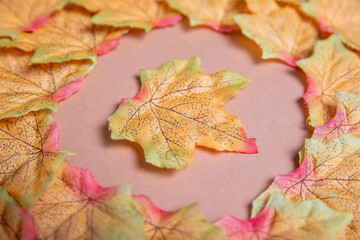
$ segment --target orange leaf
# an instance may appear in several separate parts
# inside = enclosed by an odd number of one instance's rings
[[[201,60],[197,57],[186,60],[172,59],[159,69],[141,70],[140,73],[142,86],[140,91],[134,99],[123,99],[118,110],[109,119],[112,139],[125,139],[138,142],[144,149],[146,161],[156,166],[179,169],[184,167],[186,163],[192,162],[195,148],[195,144],[213,148],[220,151],[224,150],[248,153],[257,153],[257,148],[254,139],[247,137],[238,118],[224,111],[220,106],[241,90],[251,79],[234,72],[224,71],[209,75],[201,74]]]

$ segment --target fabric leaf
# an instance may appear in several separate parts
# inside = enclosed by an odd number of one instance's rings
[[[32,32],[45,23],[48,18],[53,11],[60,9],[66,5],[67,0],[4,0],[0,0],[0,36],[8,36],[14,39],[18,34],[22,31]]]
[[[40,239],[64,239],[68,240],[75,239],[134,239],[138,240],[145,239],[145,236],[142,224],[142,215],[137,211],[133,205],[129,186],[125,185],[120,187],[104,188],[98,185],[93,175],[89,170],[76,167],[69,164],[64,164],[63,169],[59,172],[54,184],[49,187],[35,204],[31,212],[34,216]]]
[[[238,28],[232,18],[232,15],[240,13],[248,12],[247,6],[245,0],[166,0],[169,5],[173,8],[177,10],[185,15],[189,18],[191,26],[195,26],[204,25],[208,26],[217,31],[222,32],[230,32],[238,29]]]
[[[127,33],[128,29],[122,29],[105,26],[97,26],[91,23],[91,14],[82,8],[73,6],[70,6],[65,9],[55,14],[55,16],[49,20],[47,24],[33,33],[22,33],[10,44],[3,43],[2,45],[16,47],[26,51],[30,51],[35,49],[35,53],[31,59],[29,64],[38,63],[61,62],[77,59],[90,59],[95,63],[97,54],[103,54],[111,50],[117,46],[122,35]]]
[[[57,110],[56,102],[65,99],[80,88],[82,80],[82,76],[86,75],[93,67],[94,63],[88,60],[75,61],[71,61],[64,63],[54,63],[28,66],[28,63],[31,57],[31,53],[27,53],[11,48],[0,48],[0,119],[10,117],[15,117],[23,115],[31,111],[36,111],[40,109],[49,108],[53,110]]]
[[[308,86],[306,92],[303,97],[309,108],[309,121],[312,126],[323,125],[329,121],[336,114],[336,91],[341,91],[351,93],[355,93],[360,91],[360,59],[357,54],[345,48],[338,37],[334,35],[325,40],[319,41],[316,45],[313,55],[309,58],[297,62],[297,64],[307,75]]]
[[[172,59],[159,69],[141,70],[140,74],[142,86],[138,95],[131,99],[122,99],[119,109],[109,118],[111,134],[111,139],[125,139],[139,143],[144,149],[146,161],[156,166],[161,167],[180,169],[193,160],[195,144],[216,149],[248,153],[257,153],[257,148],[254,139],[247,137],[238,118],[225,112],[220,106],[241,90],[251,79],[234,72],[224,71],[209,75],[201,74],[201,60],[197,57],[186,60]]]
[[[93,12],[98,12],[92,19],[93,24],[108,25],[118,27],[124,27],[139,28],[148,31],[155,27],[166,27],[174,24],[181,20],[182,16],[173,12],[165,5],[163,0],[114,0],[110,1],[106,0],[71,0],[69,1],[82,6]]]
[[[337,211],[350,212],[355,216],[340,239],[357,239],[360,233],[360,213],[358,209],[360,202],[360,198],[358,192],[360,188],[360,166],[359,162],[360,152],[360,138],[347,134],[328,143],[322,143],[316,140],[306,139],[305,147],[302,154],[301,165],[298,169],[291,173],[286,175],[278,175],[270,187],[253,202],[253,209],[252,216],[256,215],[261,211],[272,192],[280,192],[287,199],[294,201],[303,201],[315,199],[319,199],[323,201],[330,207]]]
[[[238,219],[231,216],[226,217],[217,222],[217,225],[222,227],[226,233],[226,240],[248,240],[252,239],[263,240],[280,239],[295,240],[299,239],[314,240],[327,240],[336,239],[337,235],[349,224],[352,218],[352,214],[334,211],[319,199],[309,201],[294,203],[285,199],[283,196],[277,193],[272,193],[262,212],[254,218],[247,220]]]
[[[303,2],[301,7],[302,11],[316,19],[319,24],[321,29],[326,32],[336,32],[346,44],[360,51],[360,1],[356,0],[310,0],[307,2]]]
[[[246,0],[247,4],[248,7],[251,12],[257,14],[267,15],[273,11],[279,10],[279,7],[276,1],[272,0]]]
[[[262,58],[265,59],[275,58],[280,59],[292,66],[296,66],[296,60],[309,56],[313,49],[318,38],[318,34],[316,28],[311,23],[307,22],[301,18],[294,8],[287,7],[274,9],[267,14],[260,13],[252,14],[243,14],[235,15],[234,19],[245,35],[253,40],[262,48],[263,52]]]
[[[159,239],[168,240],[220,240],[225,238],[221,229],[204,220],[196,203],[182,208],[173,212],[168,212],[158,208],[154,205],[149,197],[142,195],[134,196],[136,205],[139,210],[144,216],[144,226],[146,234],[148,240],[155,240]]]
[[[19,203],[26,208],[31,208],[34,201],[36,201],[41,194],[53,181],[56,172],[59,168],[64,159],[70,153],[62,151],[58,151],[58,140],[60,132],[60,128],[54,120],[48,110],[44,110],[37,112],[31,112],[24,116],[17,118],[9,118],[0,120],[0,186],[6,190]]]

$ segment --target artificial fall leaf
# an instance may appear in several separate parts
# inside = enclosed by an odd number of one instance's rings
[[[58,174],[55,183],[46,190],[35,204],[31,212],[33,214],[40,238],[49,240],[54,239],[58,240],[63,239],[69,240],[74,239],[78,240],[87,239],[91,240],[100,239],[115,239],[138,240],[145,239],[142,216],[133,205],[129,185],[124,185],[120,187],[104,188],[99,186],[91,172],[89,170],[76,167],[69,164],[64,164],[62,169]]]
[[[337,106],[335,93],[338,91],[353,93],[360,91],[360,59],[358,55],[345,48],[338,37],[333,35],[325,40],[319,41],[316,45],[313,55],[309,58],[297,62],[297,64],[307,75],[308,86],[306,92],[303,97],[309,108],[309,123],[313,126],[326,124],[335,115]]]
[[[319,199],[315,200],[295,203],[287,200],[281,195],[277,193],[272,193],[262,212],[254,218],[247,220],[238,219],[231,216],[226,217],[217,222],[217,225],[223,228],[226,234],[226,240],[249,240],[253,239],[260,240],[282,239],[293,240],[299,239],[314,240],[328,240],[335,239],[338,234],[351,222],[352,215],[348,213],[335,211],[329,207]]]
[[[30,213],[24,209],[16,205],[15,201],[2,189],[0,189],[0,235],[2,240],[10,240],[14,239],[29,240],[33,240],[37,239],[37,233],[35,227],[34,220]]]
[[[14,38],[22,31],[32,32],[45,23],[48,18],[53,11],[60,9],[67,3],[67,0],[4,0],[0,0],[0,36],[8,36]]]
[[[326,124],[322,126],[316,126],[312,139],[316,139],[323,142],[328,142],[340,137],[347,133],[355,136],[360,137],[360,92],[356,94],[352,94],[341,92],[336,92],[337,104],[337,112],[334,118],[332,119]]]
[[[209,75],[201,74],[201,60],[197,57],[186,60],[172,59],[159,69],[141,70],[140,74],[142,86],[137,96],[132,99],[122,99],[119,109],[109,118],[111,134],[111,139],[125,139],[138,142],[144,150],[146,161],[156,166],[161,167],[180,169],[193,160],[195,144],[216,149],[248,153],[257,153],[257,148],[254,139],[247,137],[238,118],[225,112],[220,106],[241,90],[251,79],[234,72],[224,71]]]
[[[315,199],[319,199],[323,201],[330,207],[337,211],[351,212],[354,216],[352,221],[348,226],[340,239],[358,239],[360,232],[360,212],[358,208],[360,201],[360,197],[358,193],[360,189],[360,160],[360,138],[346,134],[328,143],[322,143],[316,140],[308,139],[306,141],[302,156],[302,163],[300,167],[292,173],[285,175],[278,175],[270,187],[257,199],[253,203],[253,209],[252,216],[257,215],[264,206],[271,193],[276,192],[280,192],[287,199],[294,201],[303,201]]]
[[[273,11],[278,10],[279,8],[278,4],[273,0],[246,0],[247,5],[251,13],[267,15]]]
[[[122,35],[127,33],[128,29],[122,29],[105,26],[97,26],[91,23],[91,14],[85,10],[79,7],[72,6],[56,13],[54,17],[50,20],[42,27],[33,33],[22,33],[11,43],[0,43],[0,45],[14,47],[27,51],[36,50],[29,63],[38,63],[61,62],[76,59],[90,59],[95,63],[97,54],[103,54],[111,50],[117,46]]]
[[[341,39],[347,44],[355,49],[360,50],[360,0],[310,0],[307,2],[303,2],[301,7],[302,11],[316,19],[321,29],[326,32],[335,32],[340,35]]]
[[[149,197],[142,195],[134,196],[135,201],[134,201],[138,209],[144,216],[144,227],[146,234],[148,240],[184,240],[182,239],[191,240],[219,240],[224,239],[223,231],[219,228],[204,220],[197,204],[192,204],[173,212],[168,212],[158,208],[154,205]]]
[[[28,63],[31,57],[31,53],[27,53],[11,48],[0,48],[0,119],[11,117],[15,117],[23,115],[29,112],[45,108],[56,110],[56,102],[65,99],[80,88],[82,80],[82,76],[88,73],[93,68],[93,63],[89,60],[70,61],[66,63],[54,63],[28,66]]]
[[[109,25],[117,27],[123,27],[140,28],[149,31],[155,27],[166,27],[174,24],[181,20],[182,16],[173,12],[165,5],[163,0],[114,0],[110,1],[106,0],[70,0],[70,2],[81,5],[82,6],[93,12],[98,12],[92,19],[92,23],[103,25]]]
[[[222,32],[230,32],[238,29],[238,28],[232,18],[232,15],[240,13],[248,12],[247,6],[245,0],[166,0],[169,5],[173,8],[177,10],[185,15],[189,18],[191,26],[195,26],[204,25],[208,26],[217,31]]]
[[[38,112],[31,112],[24,116],[17,118],[9,118],[0,120],[0,186],[6,190],[19,203],[26,208],[30,208],[35,200],[36,201],[43,191],[53,182],[56,171],[58,170],[65,157],[70,154],[68,152],[58,151],[58,140],[60,132],[60,128],[54,120],[48,110],[43,110]]]
[[[289,7],[277,8],[272,7],[268,14],[264,14],[260,12],[255,14],[243,14],[235,15],[234,19],[245,35],[255,41],[263,50],[262,58],[265,59],[275,58],[280,59],[292,66],[296,66],[296,61],[310,55],[318,38],[318,34],[316,28],[311,23],[307,22],[301,18],[295,9]],[[260,4],[255,12],[262,8]],[[273,4],[277,4],[274,1]]]

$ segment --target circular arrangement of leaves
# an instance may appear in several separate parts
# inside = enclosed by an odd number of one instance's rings
[[[0,0],[0,163],[1,169],[0,184],[1,239],[231,239],[356,239],[360,233],[358,203],[360,143],[360,64],[359,51],[360,2],[356,0],[225,0],[138,0],[68,0]],[[204,220],[197,205],[193,204],[172,212],[166,212],[156,207],[146,195],[132,196],[130,185],[108,188],[100,187],[90,171],[63,162],[70,153],[58,150],[60,127],[53,119],[50,110],[56,110],[57,103],[79,90],[83,77],[91,71],[99,55],[104,54],[116,47],[121,37],[133,28],[140,28],[149,31],[153,28],[170,26],[181,20],[181,13],[189,18],[191,26],[205,25],[219,32],[241,31],[263,49],[263,58],[277,58],[291,66],[301,68],[307,75],[308,87],[303,97],[309,109],[309,122],[315,129],[311,139],[306,139],[304,148],[300,152],[300,167],[290,174],[277,176],[269,188],[253,202],[252,219],[243,220],[228,216],[213,224]],[[141,91],[132,99],[123,99],[118,110],[109,120],[113,138],[136,141],[143,147],[147,161],[159,167],[180,169],[193,159],[195,144],[217,149],[257,154],[255,140],[247,137],[238,118],[225,112],[221,106],[249,82],[249,78],[234,72],[224,71],[209,75],[201,74],[200,61],[197,57],[186,60],[173,59],[158,69],[141,70]]]

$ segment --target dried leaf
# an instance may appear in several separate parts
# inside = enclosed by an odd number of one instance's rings
[[[217,31],[222,32],[230,32],[238,29],[238,28],[232,18],[232,15],[240,13],[248,12],[247,6],[245,0],[166,0],[167,3],[173,8],[177,10],[185,15],[189,18],[191,26],[195,26],[204,25],[208,26]]]
[[[360,163],[359,159],[360,155],[360,138],[347,134],[343,136],[328,143],[322,143],[311,139],[307,139],[302,155],[302,163],[300,167],[292,173],[285,175],[278,175],[270,187],[254,201],[252,217],[257,215],[264,206],[271,193],[276,192],[280,192],[287,199],[294,201],[303,201],[315,199],[319,199],[335,210],[353,213],[354,217],[352,221],[346,229],[341,239],[351,239],[357,239],[360,233],[360,212],[358,209],[360,202],[360,197],[358,193],[360,186]]]
[[[296,60],[309,56],[313,49],[318,38],[318,34],[316,28],[311,23],[307,22],[301,18],[294,8],[287,7],[282,8],[270,8],[275,9],[266,14],[260,12],[255,14],[243,14],[235,15],[234,19],[245,35],[253,40],[262,48],[263,52],[262,59],[268,59],[275,58],[280,59],[292,66],[296,66]],[[262,7],[260,4],[255,11],[259,11]]]
[[[301,7],[302,11],[316,19],[319,24],[321,29],[326,32],[335,32],[340,35],[341,39],[347,44],[355,49],[360,50],[360,1],[356,0],[309,0],[308,2],[304,2]]]
[[[82,6],[93,12],[98,12],[92,19],[92,23],[103,25],[109,25],[117,27],[124,27],[139,28],[148,31],[155,27],[166,27],[175,24],[181,20],[182,16],[173,12],[165,5],[163,0],[114,0],[110,1],[106,0],[69,0],[71,2]]]
[[[167,240],[219,240],[224,239],[223,231],[219,228],[204,220],[197,204],[192,204],[173,212],[168,212],[158,208],[154,205],[149,197],[142,195],[134,196],[136,205],[140,212],[145,216],[144,223],[145,232],[148,240],[166,239]]]
[[[249,153],[257,153],[257,148],[254,139],[247,137],[238,118],[224,111],[220,106],[241,90],[251,79],[234,72],[224,71],[209,75],[201,74],[201,60],[197,57],[186,60],[172,59],[159,69],[141,70],[140,74],[142,86],[137,96],[132,99],[123,99],[118,110],[109,119],[112,139],[125,139],[138,142],[144,149],[146,161],[156,166],[161,167],[180,169],[193,160],[195,144],[216,149]]]
[[[4,0],[0,0],[0,36],[8,36],[14,38],[22,31],[32,32],[45,23],[48,18],[53,11],[60,9],[66,5],[67,0]]]
[[[355,93],[360,91],[360,58],[353,52],[345,48],[338,37],[334,35],[325,40],[319,41],[316,45],[313,55],[309,58],[297,62],[298,66],[305,72],[307,76],[308,86],[306,92],[303,97],[305,100],[309,108],[309,121],[312,126],[323,125],[329,121],[336,114],[336,91],[341,91],[351,93]]]
[[[77,239],[134,239],[138,240],[145,239],[145,236],[142,224],[142,215],[137,211],[133,205],[129,185],[124,185],[120,187],[104,188],[98,185],[93,175],[89,170],[76,167],[68,164],[64,164],[62,169],[59,173],[54,184],[49,187],[35,204],[31,212],[34,216],[39,235],[41,239],[64,239],[68,240]]]
[[[355,136],[360,137],[360,92],[356,94],[352,94],[341,92],[336,92],[337,104],[337,112],[334,118],[326,124],[322,126],[316,126],[312,138],[324,142],[329,142],[347,133]]]
[[[31,53],[26,53],[19,50],[13,49],[0,48],[0,119],[10,117],[15,117],[23,115],[31,111],[35,111],[40,109],[49,108],[56,111],[56,102],[65,99],[80,88],[83,76],[91,70],[94,64],[90,60],[75,61],[71,61],[62,64],[58,63],[45,64],[28,66],[27,64],[31,57]]]
[[[60,62],[78,59],[90,59],[95,63],[97,54],[103,54],[111,50],[117,46],[122,35],[127,33],[128,29],[122,29],[105,26],[97,26],[91,23],[91,14],[82,8],[71,6],[59,12],[44,26],[33,33],[22,33],[10,44],[0,42],[0,46],[7,46],[16,47],[26,51],[36,50],[29,64],[36,63]]]
[[[254,218],[247,220],[238,219],[231,216],[227,216],[219,221],[217,225],[222,227],[226,233],[226,240],[248,240],[252,239],[261,240],[283,239],[292,240],[298,239],[315,240],[326,240],[335,239],[338,234],[349,224],[352,218],[352,214],[341,212],[337,212],[330,208],[319,199],[315,200],[296,203],[287,200],[281,195],[277,193],[272,193],[263,211]]]
[[[18,202],[26,208],[31,208],[33,202],[37,200],[41,194],[53,181],[56,172],[65,158],[70,153],[62,151],[58,151],[58,140],[60,132],[60,128],[47,110],[36,112],[32,112],[24,116],[17,118],[9,118],[0,120],[0,186],[6,190]]]
[[[30,213],[16,205],[14,201],[4,190],[0,188],[0,233],[1,239],[6,240],[18,239],[27,240],[33,240],[37,239],[37,233],[35,227],[34,220]]]

